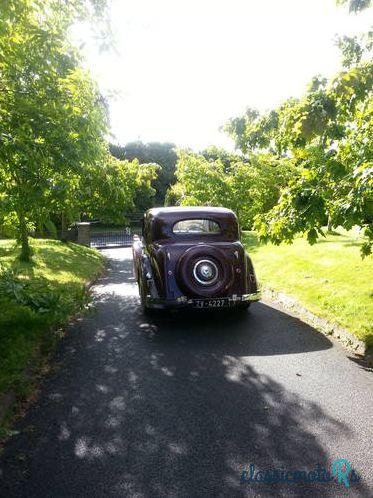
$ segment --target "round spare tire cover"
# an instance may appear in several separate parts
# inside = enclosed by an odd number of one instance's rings
[[[213,246],[205,244],[201,244],[190,248],[180,257],[177,268],[177,278],[179,285],[186,293],[194,296],[209,297],[219,296],[225,293],[231,284],[233,279],[233,271],[231,262],[224,252]]]

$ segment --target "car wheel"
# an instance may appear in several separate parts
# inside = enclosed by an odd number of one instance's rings
[[[239,304],[237,308],[239,308],[237,309],[241,311],[245,311],[250,308],[251,303],[249,302],[244,302],[240,304]]]
[[[236,312],[240,315],[245,315],[250,307],[250,304],[252,303],[241,303],[238,307],[237,305]]]
[[[230,316],[244,317],[246,314],[249,308],[251,303],[249,302],[243,302],[245,303],[236,304],[238,305],[228,308],[226,308],[226,313]]]

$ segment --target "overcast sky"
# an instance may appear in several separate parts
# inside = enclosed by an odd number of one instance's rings
[[[300,96],[311,78],[316,74],[331,75],[339,69],[339,52],[334,43],[335,34],[353,34],[368,30],[373,11],[355,15],[335,6],[335,0],[111,0],[111,18],[116,50],[99,54],[90,41],[86,45],[87,63],[103,91],[117,91],[118,95],[110,104],[112,140],[121,144],[138,139],[145,141],[169,141],[198,150],[212,144],[232,148],[231,141],[218,129],[228,118],[240,114],[249,106],[262,110],[274,107],[290,96]]]

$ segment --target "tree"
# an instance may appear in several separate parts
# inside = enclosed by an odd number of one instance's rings
[[[237,214],[242,227],[251,228],[256,215],[269,210],[277,203],[281,187],[286,185],[293,170],[292,161],[286,158],[279,160],[268,154],[254,154],[249,158],[242,160],[242,156],[213,149],[208,152],[208,160],[203,154],[195,154],[185,151],[179,151],[179,159],[177,163],[176,174],[177,182],[171,189],[168,198],[168,204],[195,205],[206,205],[223,206],[233,209]]]
[[[70,25],[76,17],[84,15],[87,2],[75,0],[64,3],[51,1],[25,0],[8,0],[2,8],[0,24],[0,195],[2,212],[16,213],[18,228],[18,237],[21,243],[21,258],[27,261],[30,256],[28,232],[38,218],[51,210],[57,203],[62,208],[66,199],[60,189],[61,181],[65,184],[83,174],[86,166],[104,161],[107,154],[107,149],[104,138],[107,131],[106,106],[89,74],[81,69],[79,55],[69,42],[66,34]],[[92,2],[97,8],[103,6],[104,2]]]
[[[239,153],[234,154],[223,149],[215,146],[211,146],[203,150],[199,153],[206,159],[211,162],[217,161],[217,160],[221,161],[224,167],[224,171],[226,172],[230,171],[231,167],[235,164],[241,162],[245,163],[249,163],[249,158],[241,154],[237,154]]]
[[[369,56],[372,46],[372,33],[365,35],[365,41],[348,38],[340,39],[345,69],[329,81],[319,76],[313,79],[303,97],[298,99],[288,99],[279,108],[263,114],[251,109],[242,116],[230,120],[224,128],[235,141],[237,147],[247,153],[265,150],[278,158],[291,157],[297,169],[282,192],[279,202],[272,210],[258,214],[255,225],[263,239],[278,243],[282,241],[291,242],[297,233],[306,233],[310,243],[314,243],[320,235],[324,234],[323,228],[326,223],[329,231],[338,226],[348,229],[355,225],[360,226],[368,239],[362,246],[362,255],[370,254],[372,245],[373,198],[372,189],[372,104],[373,64]]]
[[[240,150],[244,153],[251,151],[271,151],[281,153],[276,147],[277,144],[273,143],[274,133],[278,126],[278,116],[276,111],[272,111],[261,115],[256,109],[248,108],[243,116],[230,119],[222,129],[235,141],[236,149]]]
[[[172,187],[167,199],[168,203],[184,205],[224,205],[224,198],[229,198],[229,194],[224,173],[224,165],[220,160],[214,161],[209,161],[199,154],[195,154],[187,151],[180,150],[178,153],[178,159],[175,174],[177,181]]]
[[[348,5],[349,11],[355,13],[360,12],[360,11],[370,7],[371,5],[371,0],[338,0],[336,1],[337,5]]]
[[[174,143],[162,143],[156,142],[144,143],[139,141],[137,142],[131,142],[123,146],[111,144],[110,149],[113,156],[119,159],[125,159],[130,160],[137,159],[141,164],[150,163],[154,163],[159,165],[158,173],[152,184],[156,192],[150,203],[144,203],[142,199],[140,204],[136,207],[141,211],[153,206],[163,206],[165,202],[166,192],[175,181],[175,171],[177,156]]]
[[[108,155],[106,163],[89,168],[81,184],[77,184],[75,191],[75,207],[88,218],[95,218],[107,223],[123,223],[125,213],[134,210],[139,198],[143,199],[145,203],[150,202],[155,193],[151,185],[156,176],[158,166],[153,164],[140,164],[136,159],[132,161],[120,160]]]
[[[340,50],[341,54],[341,60],[343,68],[349,68],[360,63],[363,59],[370,60],[372,59],[373,40],[373,32],[369,30],[368,32],[358,36],[340,36],[336,38],[336,44]]]
[[[270,142],[276,144],[276,150],[293,158],[297,171],[283,191],[278,204],[270,211],[259,214],[256,220],[256,226],[262,238],[278,243],[285,241],[291,242],[297,233],[306,233],[310,243],[316,242],[318,236],[323,234],[323,229],[328,217],[330,227],[341,226],[349,230],[355,224],[363,228],[368,239],[362,247],[363,255],[369,254],[371,250],[372,236],[372,164],[373,152],[370,138],[372,134],[372,100],[373,66],[372,62],[362,62],[338,74],[329,82],[319,78],[313,80],[303,98],[290,100],[276,110],[277,124],[268,132],[267,128],[263,131],[264,139],[260,135],[262,119],[259,115],[241,133],[240,140],[246,139],[247,148],[258,147],[265,142],[269,146]],[[252,131],[255,127],[257,133],[254,141]]]
[[[227,179],[229,187],[230,195],[227,205],[237,213],[242,227],[246,229],[252,229],[256,217],[261,214],[266,213],[276,205],[279,199],[281,191],[288,183],[290,179],[295,173],[295,168],[291,159],[287,158],[283,158],[279,159],[268,153],[250,154],[250,162],[239,162],[234,164]]]

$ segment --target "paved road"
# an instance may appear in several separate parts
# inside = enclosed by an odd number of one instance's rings
[[[348,358],[343,349],[298,320],[260,302],[241,318],[229,315],[170,315],[146,320],[139,310],[136,287],[132,277],[129,249],[105,250],[111,269],[95,288],[96,310],[71,327],[56,356],[57,368],[43,384],[40,398],[16,428],[21,432],[9,441],[0,463],[0,497],[186,497],[274,497],[293,496],[338,497],[345,496],[368,497],[372,489],[372,445],[373,381],[372,374]],[[256,470],[269,468],[311,470],[318,464],[328,469],[335,458],[347,458],[363,479],[347,488],[341,483],[276,484],[240,483],[240,474],[253,462]]]

